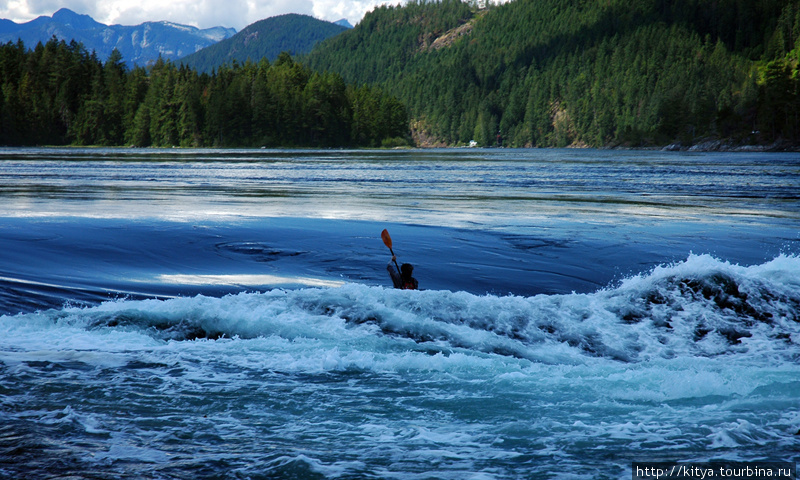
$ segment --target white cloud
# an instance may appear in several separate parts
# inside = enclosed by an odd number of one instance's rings
[[[0,17],[20,23],[29,21],[39,16],[50,16],[61,8],[67,8],[81,14],[87,14],[99,22],[107,24],[135,25],[148,21],[168,21],[204,28],[216,26],[232,27],[239,30],[259,20],[287,13],[300,13],[331,21],[345,18],[353,24],[361,20],[364,14],[380,4],[388,3],[384,0],[168,0],[0,0]]]
[[[313,15],[318,18],[331,21],[335,21],[344,18],[354,25],[360,21],[366,13],[372,10],[375,6],[390,3],[399,3],[397,2],[388,2],[384,0],[314,0]]]

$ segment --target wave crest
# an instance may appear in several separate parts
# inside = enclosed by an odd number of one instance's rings
[[[290,341],[297,339],[316,339],[326,349],[352,344],[365,351],[412,349],[431,353],[454,352],[500,355],[547,363],[582,363],[594,356],[628,363],[684,356],[717,356],[726,354],[780,357],[791,362],[799,358],[800,348],[800,257],[782,255],[765,264],[746,267],[726,263],[706,255],[693,255],[684,261],[656,268],[646,274],[634,276],[592,294],[540,295],[532,297],[476,295],[463,292],[433,291],[408,292],[351,284],[336,288],[313,288],[237,294],[219,298],[201,296],[166,300],[119,300],[92,307],[73,308],[2,318],[7,327],[15,321],[32,324],[37,321],[95,332],[115,331],[143,335],[160,342],[202,339],[276,337]]]

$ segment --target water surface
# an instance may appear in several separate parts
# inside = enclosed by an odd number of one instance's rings
[[[800,155],[550,150],[282,151],[230,150],[3,149],[0,154],[0,470],[4,476],[103,478],[629,478],[633,460],[797,460],[800,420],[800,258]],[[383,227],[391,231],[398,260],[414,263],[422,292],[392,291],[385,267],[390,254],[379,238]]]

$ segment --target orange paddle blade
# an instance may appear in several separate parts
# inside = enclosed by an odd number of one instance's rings
[[[390,249],[392,248],[392,240],[387,229],[385,229],[381,232],[381,236],[385,245]]]

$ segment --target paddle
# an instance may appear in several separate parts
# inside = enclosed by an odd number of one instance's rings
[[[381,237],[385,245],[389,248],[391,253],[394,258],[395,256],[394,252],[393,254],[392,245],[392,240],[389,233],[387,229],[384,229],[381,233]],[[397,263],[395,258],[394,262],[397,268],[398,273],[400,272],[400,268]]]

